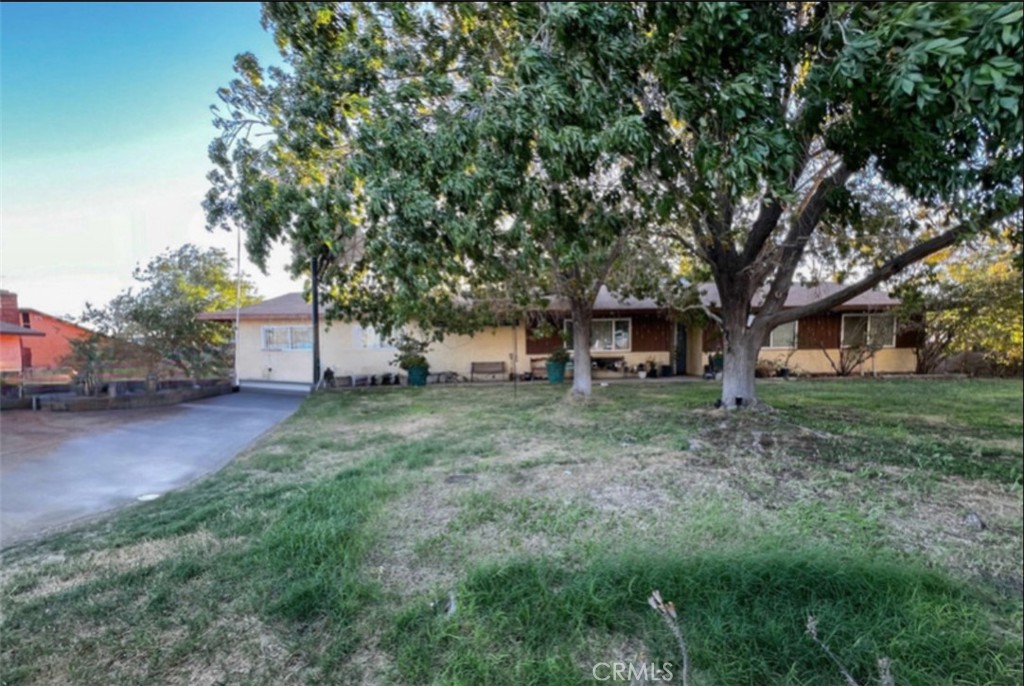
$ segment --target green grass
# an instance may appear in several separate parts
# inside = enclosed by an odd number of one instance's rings
[[[822,382],[801,384],[799,394],[789,392],[789,387],[777,385],[766,386],[763,397],[794,420],[804,422],[837,435],[825,448],[827,456],[915,467],[944,474],[1022,484],[1021,456],[1018,448],[997,443],[1019,440],[1024,429],[1021,420],[1024,391],[1020,381],[974,380],[947,382],[892,380],[851,380],[843,384]]]
[[[872,675],[879,655],[898,655],[892,670],[904,684],[1007,683],[1011,671],[1002,666],[1019,658],[1019,651],[991,642],[986,614],[961,590],[940,575],[905,562],[873,560],[835,550],[797,549],[793,550],[742,550],[691,557],[677,554],[620,554],[596,560],[583,571],[568,570],[543,560],[526,560],[474,568],[459,591],[463,612],[457,621],[446,619],[428,604],[413,607],[400,614],[388,642],[408,683],[565,684],[595,683],[592,675],[579,668],[580,651],[615,636],[640,636],[650,648],[648,662],[680,664],[673,639],[643,601],[653,587],[679,606],[695,672],[701,683],[838,684],[834,669],[803,632],[810,612],[855,674]]]
[[[599,661],[679,663],[672,636],[644,600],[655,588],[679,606],[697,684],[836,684],[841,675],[804,632],[807,614],[818,616],[820,633],[862,683],[871,683],[877,658],[890,657],[897,684],[1018,684],[1021,680],[1021,446],[1022,397],[1020,381],[850,380],[764,383],[758,390],[772,411],[728,413],[709,409],[718,391],[714,384],[622,384],[597,389],[591,403],[569,405],[561,388],[485,386],[333,393],[311,397],[296,415],[221,472],[196,485],[56,536],[4,550],[1,684],[179,683],[592,684]],[[977,509],[987,523],[983,532],[964,528],[964,511]]]

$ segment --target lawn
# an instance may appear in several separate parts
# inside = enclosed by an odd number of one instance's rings
[[[654,589],[677,606],[695,685],[769,684],[834,685],[844,677],[805,630],[809,614],[817,618],[818,633],[862,686],[877,683],[877,659],[888,657],[896,685],[1021,684],[1022,670],[1022,425],[1024,396],[1021,381],[869,380],[766,382],[759,387],[764,410],[731,412],[713,409],[715,384],[624,383],[596,389],[591,403],[569,404],[564,389],[540,384],[378,389],[321,394],[218,474],[189,488],[52,537],[4,550],[1,684],[533,684],[541,686],[608,683],[612,663],[667,666],[681,684],[680,652],[670,630],[646,600]]]

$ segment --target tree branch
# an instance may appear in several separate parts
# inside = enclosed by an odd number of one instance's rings
[[[805,250],[808,239],[817,227],[822,214],[825,210],[827,197],[834,190],[844,185],[853,172],[841,165],[830,176],[823,180],[806,200],[784,240],[781,258],[769,292],[765,298],[762,307],[770,317],[781,309],[792,282],[792,278]]]
[[[952,245],[962,238],[976,231],[979,227],[994,224],[1024,207],[1024,199],[1019,199],[1016,207],[1006,210],[990,212],[975,221],[966,221],[943,233],[919,244],[890,259],[866,277],[828,296],[806,306],[779,311],[768,318],[769,325],[774,327],[787,322],[823,313],[871,289],[908,266],[917,262]]]
[[[776,227],[783,210],[781,203],[776,198],[772,198],[768,203],[762,205],[757,218],[753,224],[743,251],[742,260],[744,264],[752,264],[760,254],[766,242]]]

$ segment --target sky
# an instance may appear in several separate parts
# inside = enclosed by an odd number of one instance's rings
[[[3,3],[0,7],[0,286],[18,294],[19,304],[60,316],[81,314],[86,302],[102,305],[123,289],[135,285],[131,271],[162,252],[188,243],[224,248],[234,260],[237,241],[235,233],[206,231],[201,201],[209,186],[207,147],[216,135],[209,106],[217,103],[216,89],[230,83],[235,54],[252,51],[264,64],[279,60],[271,35],[261,28],[259,3]],[[303,289],[287,275],[288,248],[281,246],[271,258],[266,277],[242,255],[244,271],[253,278],[263,298]]]

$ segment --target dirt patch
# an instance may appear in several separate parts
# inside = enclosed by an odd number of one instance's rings
[[[905,550],[921,553],[941,565],[958,571],[961,575],[1008,579],[1024,579],[1024,552],[1020,536],[1024,515],[1024,507],[1018,494],[987,483],[950,478],[944,480],[934,494],[927,498],[907,498],[908,506],[887,514],[885,521],[897,546]]]
[[[439,475],[439,479],[430,481],[390,504],[379,525],[382,530],[379,543],[367,561],[367,567],[386,588],[404,595],[453,584],[457,577],[457,568],[445,562],[453,556],[444,550],[441,537],[460,509],[455,503],[459,495],[479,487],[478,480],[446,482],[447,475]],[[432,564],[425,563],[424,558],[433,560]]]
[[[379,636],[371,636],[352,656],[346,664],[345,670],[351,679],[358,679],[359,686],[374,686],[393,683],[390,676],[394,669],[394,657],[379,646]]]
[[[434,429],[444,425],[446,423],[443,417],[437,416],[422,416],[413,418],[406,418],[402,421],[388,425],[388,430],[391,434],[407,438],[412,437],[418,438]]]
[[[215,686],[232,683],[262,683],[295,684],[305,682],[308,668],[304,659],[291,653],[280,638],[255,616],[244,616],[221,620],[207,630],[207,640],[221,648],[213,652],[202,651],[187,660],[174,682],[192,686]]]

